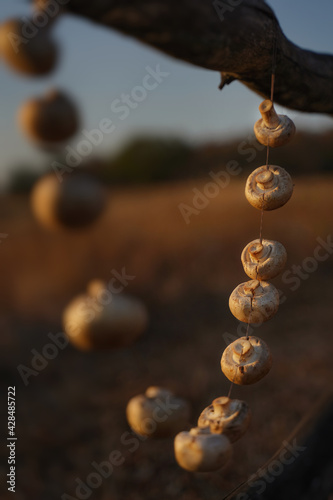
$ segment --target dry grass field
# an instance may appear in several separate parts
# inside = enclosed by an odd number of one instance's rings
[[[227,394],[230,385],[220,370],[220,357],[231,335],[237,336],[238,323],[228,310],[228,297],[235,286],[246,279],[240,260],[240,254],[245,244],[259,236],[260,213],[248,204],[243,194],[244,180],[234,180],[186,223],[179,210],[179,203],[193,206],[194,188],[204,191],[206,181],[199,181],[110,191],[108,210],[90,231],[66,233],[48,233],[33,220],[26,197],[3,197],[0,209],[0,232],[9,234],[0,244],[1,380],[4,395],[7,386],[15,384],[17,389],[17,433],[18,439],[17,500],[56,500],[66,493],[75,498],[76,477],[84,480],[93,470],[91,463],[105,461],[113,450],[119,450],[126,460],[87,497],[102,500],[222,500],[227,493],[251,475],[275,452],[317,400],[328,392],[333,382],[332,355],[332,297],[333,257],[322,242],[333,240],[333,178],[296,178],[294,197],[280,210],[265,213],[263,236],[283,242],[288,252],[287,273],[273,281],[285,298],[276,316],[254,333],[266,340],[273,353],[273,367],[268,376],[253,386],[233,388],[233,395],[248,402],[254,414],[250,429],[234,446],[233,459],[223,470],[213,474],[190,474],[180,469],[174,461],[172,439],[141,442],[134,453],[122,441],[122,435],[129,430],[125,418],[127,400],[150,385],[161,384],[189,399],[193,409],[192,424],[213,398]],[[112,270],[121,271],[123,267],[133,277],[126,290],[146,300],[150,313],[150,324],[146,335],[130,348],[117,351],[82,353],[68,346],[25,386],[17,371],[18,364],[30,366],[33,348],[39,351],[49,342],[48,333],[62,331],[61,316],[64,306],[94,278],[110,279]],[[318,245],[322,246],[322,262],[310,261]],[[2,450],[2,463],[6,472],[6,450]],[[296,278],[294,266],[303,278]]]

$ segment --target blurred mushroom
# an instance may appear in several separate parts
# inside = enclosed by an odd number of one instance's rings
[[[21,73],[32,76],[42,76],[51,72],[55,67],[58,60],[58,49],[56,43],[53,41],[47,28],[39,28],[31,24],[33,31],[28,26],[26,21],[24,22],[19,19],[11,19],[0,25],[0,52],[4,60],[9,67]],[[29,37],[25,36],[28,29]]]
[[[179,465],[184,469],[191,472],[211,472],[219,469],[226,464],[230,457],[232,450],[230,442],[227,436],[223,434],[212,434],[208,427],[204,428],[195,427],[188,431],[180,432],[175,438],[174,445],[175,457]]]
[[[76,106],[68,96],[64,92],[57,90],[51,90],[45,96],[38,98],[33,98],[23,103],[18,113],[18,122],[22,129],[27,135],[32,140],[43,143],[55,143],[67,140],[76,133],[79,127],[79,118]]]
[[[96,280],[90,283],[86,294],[80,295],[72,300],[63,313],[63,323],[65,332],[72,344],[82,350],[103,349],[112,349],[129,346],[143,334],[148,324],[148,313],[146,307],[142,301],[132,296],[123,293],[112,293],[104,282]]]
[[[268,373],[272,364],[272,360],[270,351],[267,345],[263,340],[253,336],[247,337],[242,337],[229,345],[224,351],[221,360],[221,367],[222,371],[231,382],[241,385],[246,385],[254,383],[258,381]]]
[[[188,403],[184,399],[177,397],[170,391],[163,388],[152,386],[147,389],[145,393],[134,397],[128,402],[126,410],[127,421],[133,430],[137,434],[154,438],[159,437],[168,437],[173,436],[188,424],[190,416],[190,408]]]
[[[219,397],[214,400],[211,405],[203,410],[198,420],[198,427],[202,428],[209,427],[211,432],[213,433],[226,435],[232,443],[239,439],[246,431],[249,425],[251,418],[251,411],[247,404],[243,401],[237,400],[233,400],[227,397]]]
[[[73,229],[84,228],[95,222],[102,212],[105,207],[107,200],[107,194],[106,190],[102,184],[92,176],[79,173],[74,173],[64,176],[62,182],[58,180],[55,174],[50,173],[42,177],[37,182],[32,191],[31,198],[31,205],[33,213],[39,222],[48,229],[58,229],[62,228]]]

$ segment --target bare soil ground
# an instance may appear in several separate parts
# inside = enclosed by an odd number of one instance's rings
[[[180,202],[193,206],[193,188],[204,190],[205,181],[124,190],[111,192],[108,210],[95,227],[88,231],[73,233],[48,233],[33,220],[27,198],[3,198],[0,210],[0,232],[9,234],[0,244],[1,286],[0,290],[1,324],[1,380],[3,399],[1,409],[4,418],[6,387],[15,384],[17,391],[17,500],[56,500],[66,493],[75,498],[76,478],[84,481],[94,469],[91,462],[107,460],[112,450],[120,450],[125,462],[86,497],[102,500],[168,500],[222,500],[227,493],[251,475],[275,452],[317,400],[331,389],[333,380],[332,357],[332,293],[333,261],[329,244],[333,230],[333,178],[296,179],[294,196],[286,207],[264,215],[264,237],[282,241],[288,252],[287,273],[273,281],[285,297],[276,316],[255,331],[271,347],[274,363],[270,374],[254,386],[234,387],[233,396],[248,401],[253,413],[250,430],[234,447],[233,458],[223,470],[213,474],[190,474],[180,469],[173,458],[173,439],[140,442],[135,452],[123,441],[122,435],[129,430],[125,417],[125,407],[129,398],[144,391],[147,386],[161,384],[190,400],[193,409],[192,424],[213,398],[227,394],[230,385],[220,370],[220,357],[226,345],[237,333],[238,323],[228,310],[228,296],[237,284],[246,280],[239,255],[247,242],[258,237],[260,214],[246,202],[243,192],[244,181],[235,180],[186,224],[179,210]],[[126,291],[136,294],[147,302],[151,317],[148,333],[132,347],[118,351],[82,353],[68,346],[25,386],[17,370],[19,363],[31,367],[32,349],[40,351],[49,342],[48,333],[62,331],[61,316],[64,306],[94,278],[110,279],[113,269],[120,271],[124,266],[133,277]],[[315,264],[311,258],[319,244],[323,260]],[[6,448],[1,453],[2,473],[7,474]],[[294,265],[303,276],[296,278]]]

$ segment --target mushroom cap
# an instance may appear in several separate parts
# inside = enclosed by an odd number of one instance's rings
[[[9,67],[21,73],[32,76],[41,76],[50,73],[55,67],[58,61],[59,53],[57,46],[50,36],[48,30],[43,28],[36,28],[36,34],[28,39],[24,38],[24,32],[25,22],[18,19],[11,19],[0,25],[0,52],[3,58]],[[19,41],[25,39],[26,43]]]
[[[227,436],[223,434],[212,434],[207,427],[203,429],[197,427],[190,430],[189,432],[185,431],[181,432],[175,437],[174,444],[175,457],[179,465],[184,469],[191,472],[207,472],[216,471],[226,464],[230,457],[232,452],[231,444]]]
[[[257,139],[261,144],[274,148],[287,144],[293,137],[296,130],[293,121],[285,115],[277,115],[274,108],[272,101],[266,100],[260,104],[259,109],[263,117],[257,121],[254,126],[254,132]]]
[[[198,427],[202,428],[209,427],[212,433],[223,434],[227,436],[232,443],[239,439],[246,431],[249,425],[251,418],[251,412],[249,406],[243,401],[235,399],[233,400],[227,397],[221,397],[214,399],[211,405],[205,408],[202,412],[198,420]]]
[[[272,363],[272,359],[270,351],[266,343],[258,337],[250,336],[249,338],[241,337],[226,347],[223,353],[221,360],[221,368],[223,373],[230,381],[239,385],[247,385],[255,383],[265,376],[270,370]]]
[[[279,293],[275,286],[270,283],[265,281],[252,280],[240,284],[232,292],[229,299],[229,308],[233,315],[240,321],[247,323],[252,323],[257,324],[267,321],[275,315],[278,309],[279,303]]]
[[[148,313],[146,307],[142,301],[132,296],[123,293],[119,294],[110,293],[106,285],[99,293],[93,294],[80,295],[71,301],[63,313],[63,323],[65,332],[72,344],[83,350],[102,349],[111,349],[129,346],[143,334],[147,327],[148,321]]]
[[[189,424],[190,412],[190,408],[188,402],[181,398],[177,397],[170,391],[161,387],[152,386],[147,389],[145,393],[131,398],[127,405],[126,411],[126,415],[128,423],[135,433],[140,435],[154,438],[161,437],[168,437],[173,436]]]
[[[245,189],[245,195],[249,203],[254,207],[260,210],[262,209],[267,211],[276,209],[282,207],[291,198],[293,191],[293,182],[288,172],[281,167],[274,165],[268,165],[268,169],[265,164],[252,172],[247,179]]]
[[[277,276],[284,268],[287,258],[287,253],[284,246],[280,243],[276,241],[265,239],[260,240],[256,239],[247,244],[243,250],[241,256],[241,260],[246,274],[251,278],[255,280],[269,280]]]
[[[64,92],[56,90],[51,90],[44,96],[27,100],[20,108],[18,114],[18,121],[20,126],[30,139],[39,143],[51,144],[61,142],[68,139],[77,132],[80,123],[78,112],[75,104]]]
[[[105,207],[107,200],[107,192],[103,185],[92,176],[84,174],[70,174],[64,177],[60,183],[55,174],[51,173],[44,176],[39,179],[32,190],[30,202],[33,213],[39,222],[45,227],[52,230],[56,230],[64,228],[69,229],[77,229],[86,227],[95,222],[102,212]]]

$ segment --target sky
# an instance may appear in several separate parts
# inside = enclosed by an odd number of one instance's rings
[[[171,58],[132,39],[85,20],[66,15],[59,19],[54,29],[54,36],[63,52],[58,69],[50,76],[41,78],[24,77],[13,72],[0,60],[0,77],[2,91],[0,121],[0,186],[6,184],[12,170],[28,165],[39,170],[50,162],[50,157],[30,143],[16,124],[17,109],[27,98],[41,95],[52,87],[64,89],[75,99],[79,106],[82,118],[82,125],[78,134],[67,145],[75,149],[83,138],[82,129],[89,131],[98,127],[101,120],[110,119],[114,125],[113,132],[104,134],[102,143],[93,150],[97,152],[115,152],[134,136],[145,134],[170,135],[196,143],[208,141],[225,141],[236,136],[246,138],[252,131],[254,122],[258,119],[258,107],[262,99],[237,81],[224,88],[222,92],[218,91],[219,76],[217,72],[204,70]],[[268,4],[272,7],[286,36],[293,42],[301,47],[320,52],[333,53],[333,2],[329,0],[319,0],[315,2],[307,0],[268,0]],[[157,64],[165,75],[155,88],[147,91],[147,96],[138,95],[142,100],[135,109],[120,112],[118,100],[123,93],[129,93],[142,84],[149,68],[156,69]],[[289,113],[298,128],[318,131],[333,128],[333,118],[287,111],[277,106],[279,112]],[[0,0],[0,22],[12,17],[25,17],[31,12],[26,0]],[[151,78],[148,83],[153,87]]]

